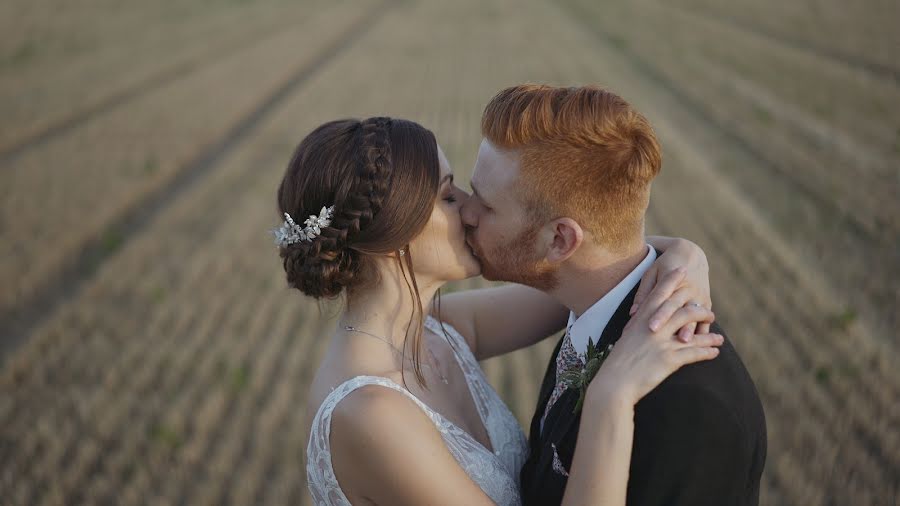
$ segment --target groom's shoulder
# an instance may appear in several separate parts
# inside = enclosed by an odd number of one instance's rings
[[[671,421],[682,420],[695,422],[706,418],[719,423],[726,423],[730,420],[752,433],[764,428],[764,416],[757,390],[749,373],[728,336],[720,326],[715,323],[710,331],[724,335],[726,340],[720,348],[720,354],[714,359],[684,366],[674,373],[640,401],[636,407],[638,411],[652,412],[654,418],[661,416]]]
[[[762,406],[752,379],[727,335],[715,324],[711,330],[726,336],[717,358],[682,367],[642,399],[635,407],[635,428],[631,472],[635,483],[645,484],[655,479],[655,485],[650,487],[629,486],[629,504],[671,503],[664,498],[669,493],[683,497],[679,504],[758,504],[759,484],[767,453],[767,439],[765,419]],[[658,501],[647,497],[663,494]]]

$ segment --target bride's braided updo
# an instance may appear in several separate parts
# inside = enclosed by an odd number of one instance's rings
[[[322,207],[335,206],[330,224],[313,240],[280,246],[280,254],[289,285],[314,298],[333,298],[345,293],[352,295],[353,291],[377,281],[377,273],[371,255],[391,253],[404,248],[422,230],[429,219],[438,190],[440,170],[436,140],[432,132],[411,121],[379,117],[359,121],[350,119],[329,122],[320,126],[303,139],[292,156],[277,194],[279,216],[286,212],[300,222],[310,215],[316,215]],[[409,254],[405,258],[406,268],[412,276]]]

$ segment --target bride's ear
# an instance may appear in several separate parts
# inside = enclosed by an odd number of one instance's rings
[[[583,240],[583,230],[575,220],[565,217],[551,221],[548,225],[552,238],[546,256],[547,261],[551,263],[560,263],[571,257],[581,244]]]

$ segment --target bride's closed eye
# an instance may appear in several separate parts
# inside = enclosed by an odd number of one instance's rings
[[[460,199],[459,195],[460,193],[466,197],[468,195],[462,190],[454,185],[452,185],[450,190],[447,195],[443,200],[444,200],[450,203],[457,203]]]

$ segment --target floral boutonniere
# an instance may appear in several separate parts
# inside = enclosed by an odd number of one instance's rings
[[[579,397],[575,407],[573,413],[577,414],[582,408],[585,398],[587,388],[590,383],[609,354],[613,347],[613,343],[601,350],[597,349],[594,344],[592,339],[589,338],[586,354],[582,356],[583,365],[581,369],[574,369],[564,372],[560,377],[567,387],[579,390]]]

